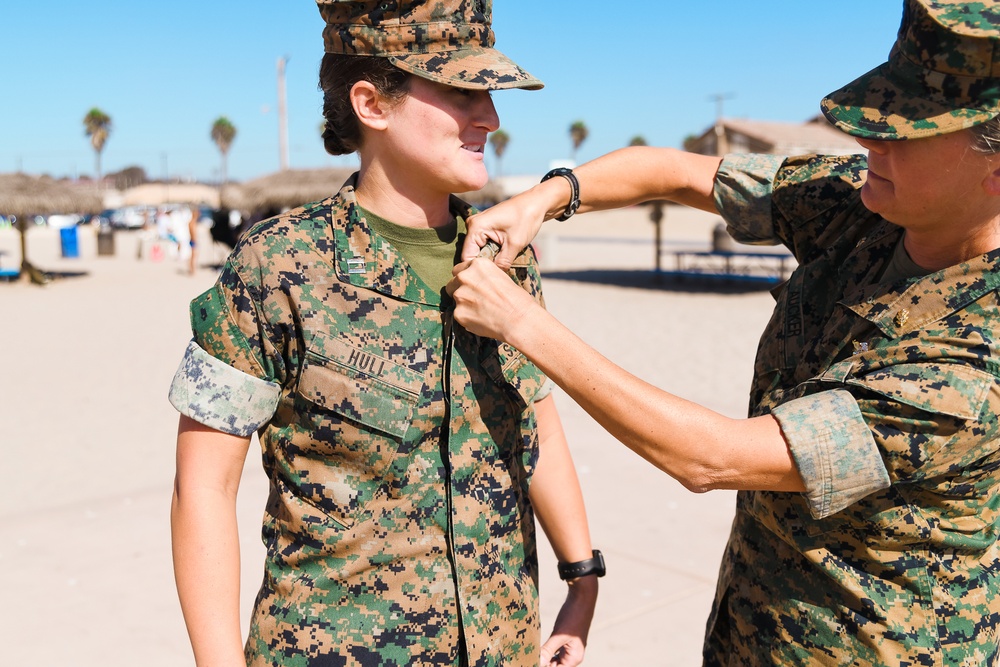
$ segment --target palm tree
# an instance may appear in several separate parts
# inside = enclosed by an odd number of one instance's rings
[[[647,146],[648,144],[645,138],[641,135],[636,135],[629,141],[629,146]]]
[[[227,158],[228,152],[237,133],[236,128],[227,117],[221,116],[215,120],[211,128],[210,137],[219,149],[221,155],[222,161],[221,167],[222,171],[222,185],[226,184],[228,180]]]
[[[95,151],[95,163],[96,179],[99,183],[102,177],[101,160],[101,154],[112,127],[112,122],[110,116],[95,106],[88,112],[83,120],[85,128],[85,135],[89,137],[92,145]]]
[[[576,161],[576,154],[578,149],[589,135],[589,131],[585,124],[581,119],[571,124],[569,131],[573,147],[572,154],[572,159],[575,164]]]
[[[501,176],[501,163],[502,157],[510,140],[510,136],[502,129],[498,129],[490,135],[488,140],[493,149],[497,159],[497,176]]]

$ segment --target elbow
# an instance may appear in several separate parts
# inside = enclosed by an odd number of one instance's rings
[[[681,466],[676,466],[672,469],[665,470],[673,477],[687,490],[693,493],[700,494],[722,488],[726,488],[717,469],[704,463],[690,461]]]

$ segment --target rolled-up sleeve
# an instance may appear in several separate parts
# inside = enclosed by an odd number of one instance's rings
[[[841,511],[867,495],[890,486],[890,478],[876,442],[856,400],[848,391],[838,389],[826,391],[790,401],[775,408],[772,413],[778,422],[807,490],[806,494],[812,516],[819,519]]]
[[[740,243],[772,245],[780,243],[774,227],[771,196],[775,177],[785,160],[783,156],[755,154],[734,154],[725,156],[716,175],[713,194],[716,206],[726,223],[730,235]]]
[[[237,436],[249,436],[272,418],[280,399],[280,385],[247,374],[213,357],[192,341],[188,346],[170,387],[169,400],[178,411],[204,425]]]

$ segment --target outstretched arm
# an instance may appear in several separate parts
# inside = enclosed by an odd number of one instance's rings
[[[175,577],[182,609],[197,665],[220,665],[245,667],[240,626],[239,600],[240,578],[240,554],[236,515],[236,496],[250,439],[226,434],[204,426],[185,416],[180,416],[177,443],[177,466],[171,510],[171,528]]]
[[[712,194],[715,175],[721,162],[719,157],[700,155],[667,148],[629,147],[612,152],[585,164],[574,170],[580,185],[581,212],[618,208],[657,199],[664,199],[712,212],[716,211]],[[507,270],[519,252],[531,242],[545,220],[555,218],[563,212],[570,200],[571,187],[565,178],[557,176],[469,218],[468,233],[463,250],[463,260],[473,259],[489,239],[502,246],[495,263]]]
[[[487,260],[475,259],[455,267],[455,277],[447,288],[456,302],[455,319],[473,333],[505,341],[520,350],[618,440],[692,491],[701,492],[713,489],[805,491],[803,482],[776,420],[770,416],[734,420],[659,389],[624,371],[587,345],[513,284],[508,276]]]
[[[588,526],[582,493],[553,397],[549,396],[535,403],[539,437],[539,457],[529,490],[530,499],[539,522],[549,541],[558,560],[562,562],[575,562],[591,558],[592,552]],[[551,635],[541,648],[540,664],[544,667],[574,667],[582,662],[598,593],[597,576],[589,575],[568,581],[567,597],[557,617]]]

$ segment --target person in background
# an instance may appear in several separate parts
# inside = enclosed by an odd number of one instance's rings
[[[821,109],[832,123],[855,138],[867,155],[821,156],[730,155],[720,158],[654,148],[626,148],[554,177],[472,218],[464,258],[449,289],[456,301],[455,319],[475,334],[497,339],[521,351],[624,444],[695,492],[738,488],[737,508],[704,641],[705,665],[1000,665],[1000,488],[1000,3],[905,0],[901,27],[887,62],[824,98]],[[665,199],[721,214],[737,242],[787,245],[800,265],[775,294],[777,304],[758,348],[747,419],[731,419],[653,387],[608,362],[516,289],[493,262],[473,258],[488,239],[503,246],[496,263],[504,267],[550,217]]]
[[[200,215],[199,207],[194,205],[189,205],[188,236],[189,253],[188,262],[188,271],[189,275],[194,275],[196,268],[196,252],[199,219]]]
[[[444,289],[460,251],[470,208],[450,193],[479,190],[487,181],[483,155],[488,134],[500,125],[489,91],[543,85],[494,48],[489,1],[320,2],[326,52],[320,70],[328,153],[360,155],[360,170],[332,197],[255,224],[238,241],[216,285],[191,303],[194,334],[169,396],[180,416],[172,523],[175,574],[184,615],[198,665],[433,665],[517,667],[581,664],[604,562],[591,546],[582,494],[547,379],[517,351],[457,327]],[[241,643],[236,496],[250,437],[258,432],[271,489],[264,520],[265,570],[245,646]],[[559,560],[567,594],[548,641],[541,642],[537,593],[536,516]],[[526,251],[504,278],[534,302],[542,302],[536,258]]]

